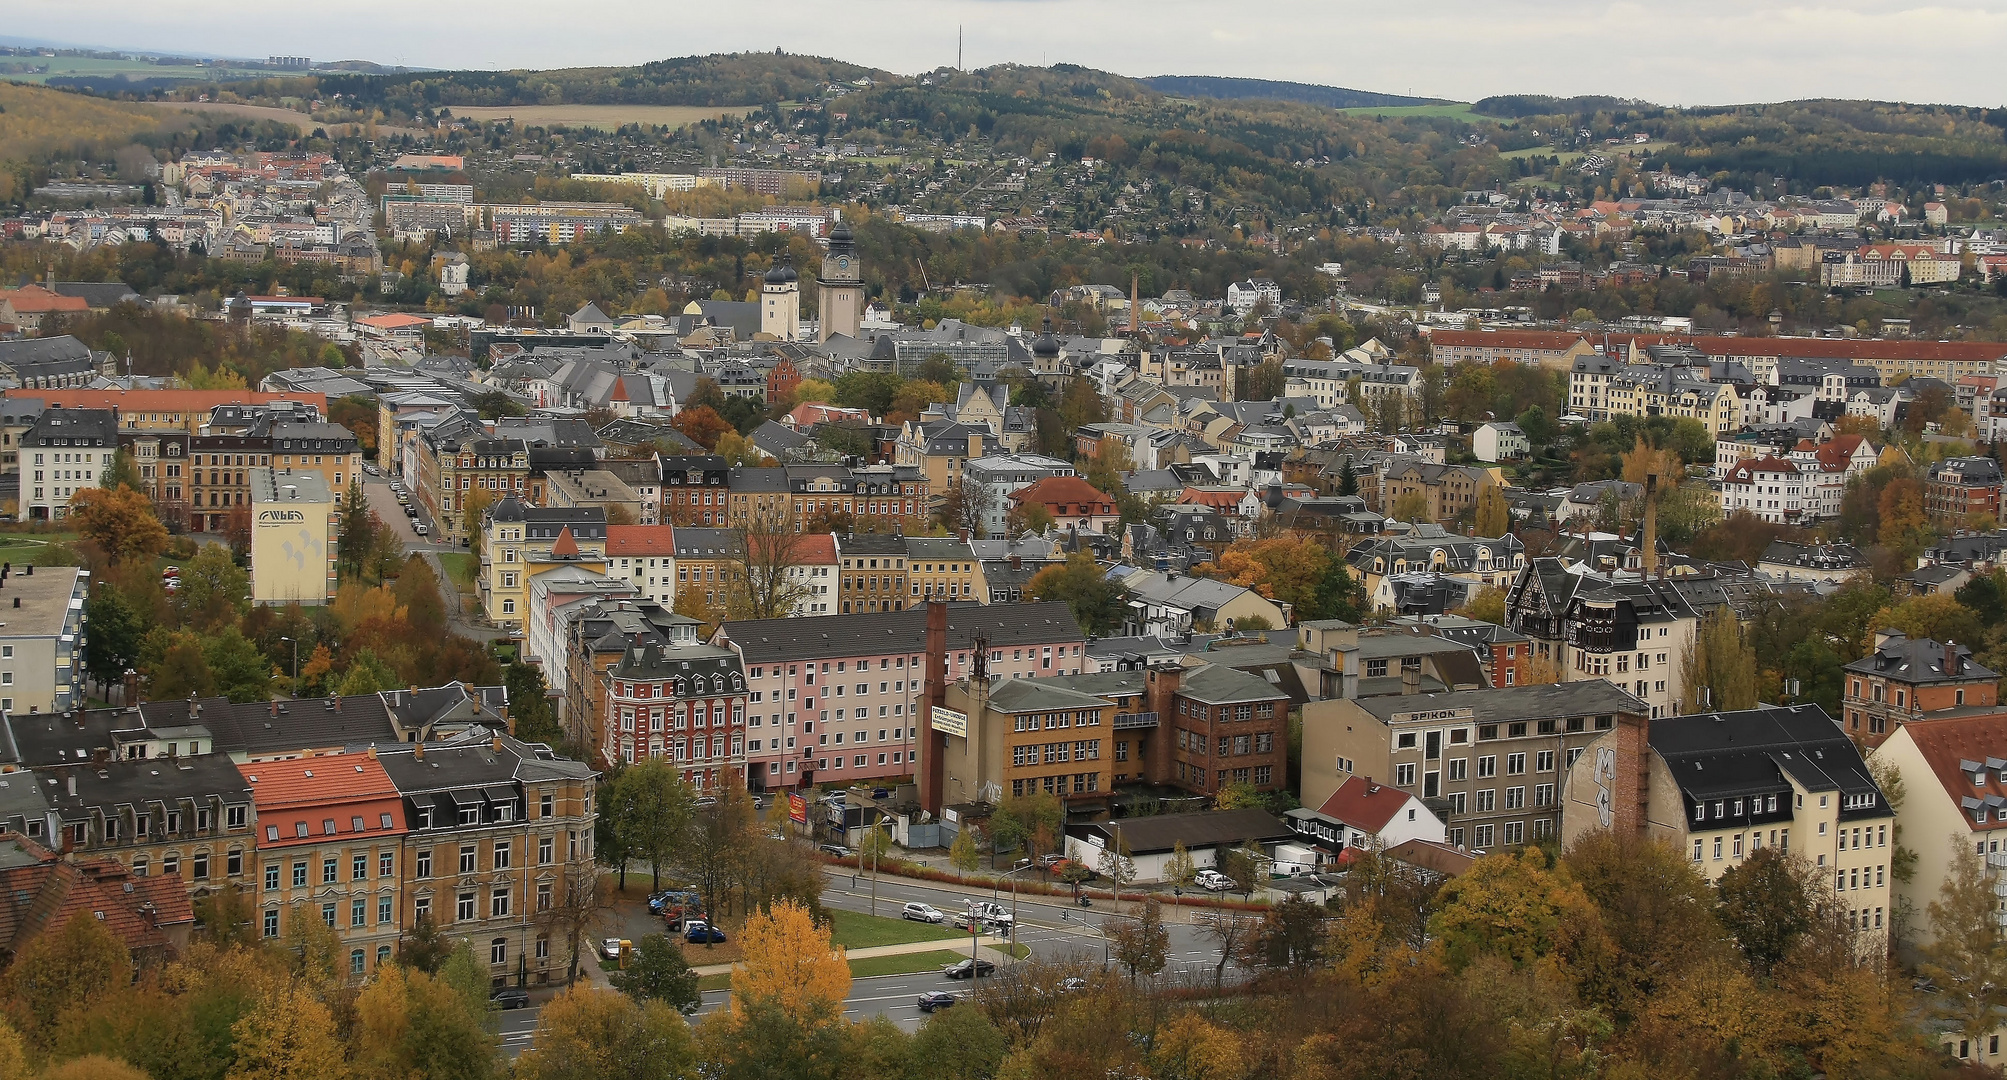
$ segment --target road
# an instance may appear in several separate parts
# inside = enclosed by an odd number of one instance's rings
[[[1047,960],[1098,963],[1103,955],[1103,940],[1095,928],[1136,917],[1127,903],[1120,912],[1109,910],[1104,900],[1091,910],[1079,909],[1061,898],[1020,896],[1016,903],[1017,941],[1029,947],[1033,956]],[[931,972],[855,979],[846,1002],[846,1016],[856,1021],[883,1014],[908,1032],[915,1030],[928,1018],[916,1008],[917,995],[927,990],[946,990],[965,996],[971,984]],[[961,910],[965,899],[992,899],[1008,908],[1013,904],[1008,888],[986,896],[979,890],[894,879],[881,879],[877,892],[877,914],[895,918],[902,904],[918,900],[950,912]],[[1182,922],[1167,922],[1169,966],[1202,969],[1209,976],[1218,958],[1217,947],[1201,928]],[[866,913],[872,909],[869,873],[858,876],[855,887],[848,869],[829,873],[822,899],[825,906]],[[503,1043],[511,1057],[530,1047],[537,1009],[524,1009],[503,1013]],[[704,992],[697,1017],[722,1009],[729,998],[729,990]],[[943,940],[941,948],[966,952],[968,944]],[[1006,964],[999,954],[990,952],[987,958]],[[1084,924],[1062,916],[1082,916]]]

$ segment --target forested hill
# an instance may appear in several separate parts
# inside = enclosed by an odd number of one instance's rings
[[[1303,103],[1333,108],[1418,106],[1441,103],[1439,99],[1415,97],[1296,82],[1197,75],[1159,75],[1137,80],[1172,96],[1226,99],[1262,99]]]
[[[307,88],[324,95],[337,94],[394,112],[414,112],[414,106],[524,106],[542,104],[594,104],[732,106],[819,98],[825,85],[868,79],[878,83],[893,78],[889,73],[828,58],[771,53],[740,53],[671,58],[633,67],[495,71],[445,71],[386,76],[366,74],[322,74],[284,80],[284,93],[298,95]],[[256,86],[247,89],[252,97],[260,92]]]

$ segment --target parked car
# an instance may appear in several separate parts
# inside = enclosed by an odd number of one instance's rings
[[[960,912],[950,917],[948,924],[954,928],[971,932],[980,932],[988,925],[981,916],[971,912]]]
[[[497,1007],[501,1009],[515,1009],[528,1007],[530,1003],[529,995],[526,990],[515,988],[502,988],[491,993],[490,1000]]]
[[[957,1002],[954,995],[945,991],[929,991],[919,994],[916,1006],[924,1013],[931,1013],[937,1009],[951,1007]]]
[[[427,535],[429,530],[428,526],[423,522],[414,522],[414,531],[416,535],[423,536]]]
[[[1075,992],[1085,990],[1089,984],[1085,978],[1077,977],[1069,977],[1061,981],[1059,988],[1061,992]]]
[[[631,941],[617,938],[609,938],[602,942],[599,949],[601,957],[608,961],[618,961],[632,946]]]
[[[852,850],[841,844],[830,843],[819,845],[819,850],[828,855],[838,858],[847,858],[853,854]]]
[[[163,568],[162,573],[163,579],[179,578],[181,572],[179,567],[171,565]]]
[[[167,578],[162,581],[163,589],[169,592],[177,591],[180,587],[180,581],[176,578]]]
[[[705,921],[693,919],[686,922],[684,934],[686,942],[699,944],[706,943],[723,943],[727,941],[727,935],[721,930]]]
[[[1049,869],[1058,863],[1066,861],[1066,856],[1061,853],[1048,853],[1039,857],[1039,864],[1043,867]]]
[[[1013,921],[1013,917],[1008,909],[994,902],[976,901],[965,901],[970,912],[989,924],[1007,926]]]
[[[991,961],[975,959],[977,960],[964,960],[944,966],[943,972],[949,979],[972,979],[990,975],[995,972],[995,966]]]
[[[1193,879],[1194,883],[1210,891],[1232,891],[1238,888],[1237,882],[1213,869],[1199,870]]]
[[[418,508],[408,504],[404,506],[404,511],[409,518],[416,519],[419,514]]]
[[[915,902],[905,904],[902,910],[902,915],[904,919],[936,924],[944,922],[946,918],[944,913],[928,904]]]

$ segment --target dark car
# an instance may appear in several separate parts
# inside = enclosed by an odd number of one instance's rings
[[[919,994],[916,1006],[924,1013],[931,1013],[937,1009],[950,1007],[955,1004],[957,1000],[953,994],[945,991],[930,991]]]
[[[530,999],[526,990],[515,988],[505,988],[494,991],[489,999],[497,1007],[501,1009],[516,1009],[529,1007]]]
[[[838,844],[823,844],[818,847],[821,852],[836,858],[845,858],[850,856],[854,853],[845,846]]]
[[[685,938],[688,943],[724,943],[727,939],[726,933],[704,921],[691,920],[686,925]]]
[[[949,979],[966,979],[987,976],[995,972],[995,964],[986,960],[964,960],[943,967],[943,972]]]

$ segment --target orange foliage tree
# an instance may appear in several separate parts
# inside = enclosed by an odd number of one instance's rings
[[[768,1004],[799,1024],[812,1024],[840,1015],[852,981],[843,950],[832,945],[829,928],[817,925],[807,908],[786,900],[749,917],[741,934],[744,961],[732,968],[732,1015],[742,1016],[748,1004]]]

